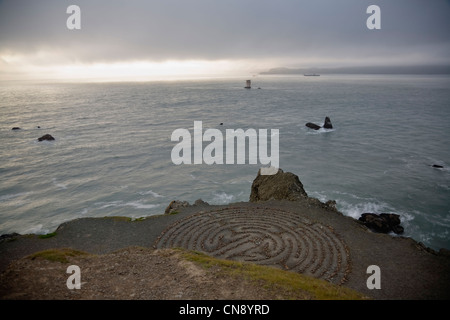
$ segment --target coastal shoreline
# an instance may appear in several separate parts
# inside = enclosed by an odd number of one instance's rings
[[[283,180],[273,189],[274,184],[255,179],[253,187],[260,191],[259,201],[233,203],[226,205],[210,205],[200,200],[191,206],[187,202],[175,201],[170,204],[165,214],[134,220],[125,217],[81,218],[63,223],[52,233],[46,236],[30,235],[15,235],[0,240],[0,272],[5,272],[11,263],[39,251],[57,248],[68,248],[98,255],[104,255],[133,247],[142,247],[157,250],[165,248],[179,247],[208,254],[208,243],[195,239],[181,239],[183,233],[193,237],[197,233],[207,240],[209,231],[195,228],[211,225],[213,237],[221,233],[220,240],[211,238],[210,242],[223,240],[242,229],[244,233],[250,233],[254,243],[259,245],[243,243],[242,238],[230,240],[242,247],[244,252],[231,252],[226,254],[236,256],[238,261],[247,260],[247,252],[252,252],[256,264],[268,265],[268,260],[272,261],[275,267],[288,270],[303,267],[310,273],[323,269],[318,278],[325,278],[328,272],[335,271],[328,280],[357,291],[374,299],[414,300],[431,299],[450,299],[450,257],[445,249],[437,252],[410,238],[374,232],[369,229],[362,223],[337,211],[332,202],[323,203],[307,196],[293,174],[294,183],[300,188],[293,188]],[[284,256],[283,261],[275,261],[268,255],[266,260],[255,250],[262,247],[276,246],[281,247],[272,252],[286,248],[293,257]],[[381,289],[367,289],[368,266],[377,265],[381,271]],[[263,200],[262,190],[270,195],[271,200]],[[224,257],[211,249],[209,254],[218,258]],[[303,258],[299,256],[301,247],[306,254]],[[259,240],[252,232],[264,235]],[[302,266],[302,259],[311,264]],[[291,178],[291,174],[287,173],[282,176]],[[224,230],[218,230],[223,224]],[[278,196],[280,190],[285,192]]]
[[[192,206],[181,209],[178,214],[153,216],[137,222],[123,217],[89,218],[76,219],[63,224],[55,231],[55,235],[44,239],[36,235],[24,235],[16,236],[0,243],[0,269],[3,273],[10,263],[36,252],[53,248],[71,248],[94,254],[104,255],[118,250],[136,246],[152,248],[159,235],[169,226],[183,219],[199,213],[204,214],[230,208],[264,208],[293,211],[325,222],[342,236],[348,247],[351,259],[351,271],[344,285],[375,299],[450,299],[450,291],[448,287],[450,270],[450,258],[432,251],[410,238],[398,237],[372,232],[352,218],[342,216],[334,212],[318,207],[305,208],[289,201],[277,201],[258,203],[238,203],[225,206]],[[381,267],[382,290],[367,290],[366,281],[369,276],[366,272],[367,267],[374,264]]]

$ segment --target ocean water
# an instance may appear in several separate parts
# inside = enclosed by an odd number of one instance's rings
[[[248,164],[176,165],[171,162],[171,150],[178,143],[171,141],[172,131],[182,127],[193,133],[194,121],[202,121],[204,129],[278,129],[280,168],[298,175],[309,195],[323,200],[336,199],[338,210],[357,219],[364,212],[390,212],[400,214],[406,235],[434,249],[450,248],[450,76],[372,75],[323,75],[319,77],[289,76],[257,76],[252,78],[254,89],[244,90],[245,78],[126,83],[0,83],[0,234],[15,232],[40,234],[54,231],[61,222],[83,217],[125,216],[135,218],[163,213],[170,201],[176,199],[192,202],[199,198],[212,204],[248,201],[252,182],[261,166]],[[307,121],[322,124],[326,115],[331,118],[334,129],[313,131],[304,126]],[[48,133],[57,139],[52,142],[38,142],[37,138]],[[443,165],[443,169],[432,168],[433,164]],[[23,129],[16,131],[10,129],[17,126]]]

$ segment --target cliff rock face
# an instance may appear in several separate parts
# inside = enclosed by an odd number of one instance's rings
[[[279,169],[277,173],[273,175],[261,175],[261,171],[259,171],[257,176],[253,182],[251,189],[250,202],[254,202],[272,200],[286,200],[295,201],[304,199],[308,197],[299,178],[295,174],[288,172],[284,173],[282,169]]]

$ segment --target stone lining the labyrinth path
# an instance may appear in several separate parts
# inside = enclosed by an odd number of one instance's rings
[[[336,284],[341,284],[345,282],[350,269],[350,259],[347,246],[331,228],[317,222],[313,222],[294,213],[277,209],[236,207],[198,213],[187,217],[176,222],[167,228],[159,237],[155,243],[155,248],[167,248],[180,247],[192,250],[200,251],[217,258],[250,262],[258,264],[276,267],[301,273],[327,280]]]

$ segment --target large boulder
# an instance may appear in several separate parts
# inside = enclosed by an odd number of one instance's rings
[[[397,234],[403,233],[404,229],[400,224],[401,223],[399,214],[385,213],[378,214],[374,213],[363,213],[359,219],[362,223],[370,229],[376,232],[385,233],[393,232]]]
[[[304,199],[308,197],[299,178],[295,174],[288,172],[284,173],[282,169],[279,169],[277,173],[273,175],[261,175],[261,171],[260,169],[251,187],[250,202],[254,202],[272,200],[286,200],[295,201]]]

